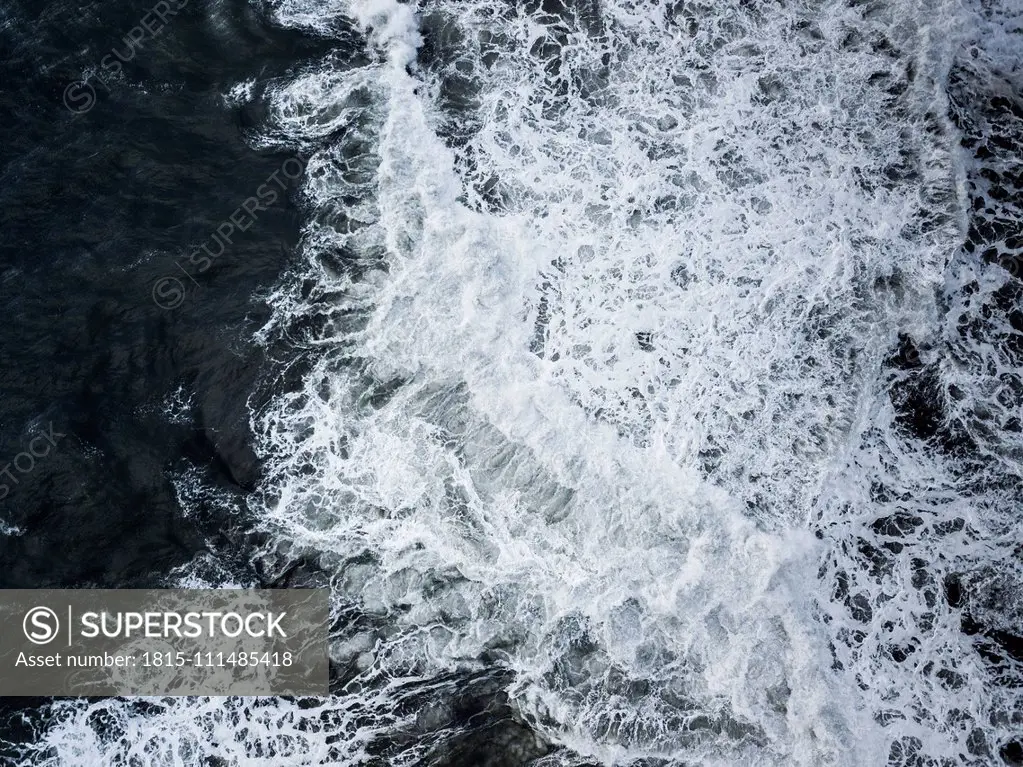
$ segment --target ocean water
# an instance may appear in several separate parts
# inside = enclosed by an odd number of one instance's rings
[[[28,715],[34,733],[17,746],[20,763],[44,765],[850,765],[1023,764],[1023,310],[1023,7],[1013,2],[647,1],[363,0],[261,4],[260,25],[310,41],[307,55],[272,76],[253,70],[219,86],[227,107],[251,116],[243,138],[259,157],[304,157],[296,200],[301,230],[291,258],[252,292],[263,311],[243,341],[259,361],[245,400],[258,475],[229,497],[208,477],[186,472],[173,478],[180,507],[247,520],[246,552],[264,582],[330,584],[334,609],[331,698],[52,701]],[[167,571],[166,583],[236,583],[241,575],[202,556]],[[204,6],[211,23],[229,10]]]

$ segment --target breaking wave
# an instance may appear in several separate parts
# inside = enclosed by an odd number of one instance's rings
[[[302,269],[268,294],[274,317],[256,338],[276,361],[252,422],[267,471],[249,507],[267,542],[259,555],[272,575],[303,569],[333,586],[332,697],[326,700],[208,699],[58,703],[26,758],[38,764],[424,764],[977,765],[1011,761],[1023,721],[1019,634],[1023,623],[1021,343],[1021,34],[1011,8],[944,2],[557,0],[427,0],[418,7],[382,0],[314,4],[293,0],[269,8],[276,22],[339,40],[338,52],[284,81],[246,83],[245,93],[269,106],[257,144],[308,151]]]

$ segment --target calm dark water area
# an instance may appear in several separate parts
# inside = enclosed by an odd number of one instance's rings
[[[187,561],[221,531],[182,518],[167,472],[188,463],[203,467],[228,491],[252,485],[255,463],[247,443],[245,405],[259,361],[245,341],[266,311],[253,294],[272,285],[291,258],[299,224],[293,194],[283,192],[202,271],[187,259],[289,156],[255,151],[246,143],[247,128],[259,117],[227,105],[220,94],[246,76],[282,74],[317,52],[318,42],[266,25],[244,2],[222,4],[215,19],[197,2],[168,17],[157,35],[143,41],[131,57],[122,39],[151,8],[143,3],[53,4],[14,2],[0,10],[3,69],[2,181],[2,298],[7,324],[0,345],[3,360],[0,444],[3,465],[12,464],[0,519],[21,534],[0,536],[0,585],[6,588],[61,586],[139,586],[156,583],[173,567]],[[167,404],[177,390],[196,393],[184,417],[168,419]],[[128,60],[115,76],[99,65],[112,50]],[[19,457],[39,432],[53,429],[49,442],[32,445],[38,458]],[[72,84],[99,70],[85,86]]]
[[[243,1],[220,4],[215,18],[198,1],[182,9],[131,53],[122,40],[153,5],[135,2],[73,3],[7,2],[0,11],[0,102],[5,118],[0,125],[0,252],[5,331],[0,339],[0,468],[6,467],[0,522],[14,533],[0,536],[0,588],[135,587],[164,584],[167,573],[206,549],[230,571],[248,568],[237,534],[217,520],[183,516],[168,474],[197,466],[227,492],[241,492],[253,483],[257,469],[248,441],[246,404],[260,360],[246,340],[267,312],[253,294],[272,285],[292,259],[299,221],[293,190],[297,180],[278,175],[287,186],[203,271],[187,259],[290,155],[256,152],[245,142],[248,129],[260,116],[227,105],[221,95],[233,82],[284,73],[323,51],[323,43],[266,24]],[[113,49],[127,60],[115,76],[99,66]],[[172,419],[166,411],[178,392],[195,393]],[[165,294],[162,308],[153,297],[157,283],[185,293]],[[30,707],[34,701],[8,699],[6,707]],[[86,85],[71,85],[100,70]]]

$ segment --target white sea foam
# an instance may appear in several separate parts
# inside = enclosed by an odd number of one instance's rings
[[[899,426],[891,388],[910,375],[887,364],[903,335],[913,338],[953,413],[964,425],[990,394],[992,347],[956,352],[957,261],[967,227],[965,174],[945,90],[950,68],[974,31],[956,3],[665,4],[627,0],[567,8],[480,0],[428,2],[421,13],[391,0],[331,5],[323,14],[360,24],[376,59],[354,71],[329,63],[271,91],[272,141],[300,144],[340,135],[310,161],[305,192],[310,211],[303,246],[310,268],[273,291],[274,316],[258,341],[291,349],[304,372],[252,420],[269,468],[255,508],[271,538],[268,559],[312,558],[334,575],[336,608],[361,618],[340,629],[331,653],[349,683],[342,694],[307,709],[286,701],[168,702],[142,713],[130,703],[66,706],[45,739],[65,765],[137,756],[148,765],[214,754],[232,763],[352,764],[374,759],[373,745],[388,741],[387,764],[411,764],[428,754],[446,719],[433,708],[409,714],[410,702],[454,693],[450,674],[497,666],[512,673],[506,689],[515,712],[557,750],[545,763],[570,763],[579,755],[610,765],[658,755],[681,764],[910,765],[916,757],[985,764],[1021,716],[1010,688],[999,688],[943,595],[943,578],[960,573],[987,602],[1020,610],[1010,571],[998,562],[1017,530],[1003,484],[965,481],[961,465]],[[274,6],[279,21],[325,32],[316,7],[295,2]],[[1017,442],[980,433],[980,442],[1018,482]],[[120,740],[78,739],[97,711],[115,717]]]

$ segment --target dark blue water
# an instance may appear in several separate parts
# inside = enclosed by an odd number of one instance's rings
[[[230,530],[204,529],[202,519],[183,520],[167,472],[198,465],[229,493],[251,487],[258,469],[247,441],[247,401],[260,361],[245,340],[266,312],[254,293],[273,284],[292,257],[300,219],[292,190],[298,181],[284,177],[280,195],[208,265],[187,259],[289,156],[253,151],[245,138],[258,115],[228,106],[220,94],[246,76],[285,73],[324,48],[320,42],[269,26],[242,2],[220,5],[214,23],[206,7],[196,1],[168,18],[162,30],[150,15],[149,26],[160,32],[130,48],[123,40],[152,6],[124,1],[87,6],[14,2],[5,5],[0,35],[3,63],[0,217],[3,233],[0,296],[7,317],[0,345],[3,362],[0,467],[17,459],[40,429],[53,429],[57,442],[31,465],[27,457],[13,468],[0,519],[21,534],[0,536],[0,585],[7,587],[142,585],[155,582],[202,547],[229,545]],[[183,418],[172,424],[165,413],[167,400],[178,390],[195,394]],[[157,304],[159,284],[183,291]],[[118,61],[120,72],[112,75],[100,62]]]
[[[5,319],[0,345],[0,470],[6,470],[0,503],[0,588],[162,585],[170,571],[204,551],[239,575],[249,570],[241,522],[183,515],[169,477],[176,471],[198,469],[226,492],[240,494],[254,483],[258,467],[248,441],[246,403],[262,360],[246,340],[267,310],[253,294],[273,284],[293,258],[299,219],[291,178],[276,199],[204,271],[187,259],[289,156],[254,151],[245,139],[258,115],[228,106],[220,96],[227,85],[249,76],[283,74],[324,49],[322,42],[272,27],[241,2],[219,6],[220,27],[212,25],[207,7],[195,2],[169,18],[160,32],[130,48],[123,39],[153,6],[125,1],[96,4],[10,2],[0,12],[0,104],[5,118],[0,125],[0,297]],[[178,306],[163,309],[154,299],[153,286],[169,276],[185,287]],[[112,51],[124,60],[118,74],[87,78]],[[176,391],[192,403],[173,420],[165,412]],[[31,707],[33,700],[7,700],[7,708]]]

